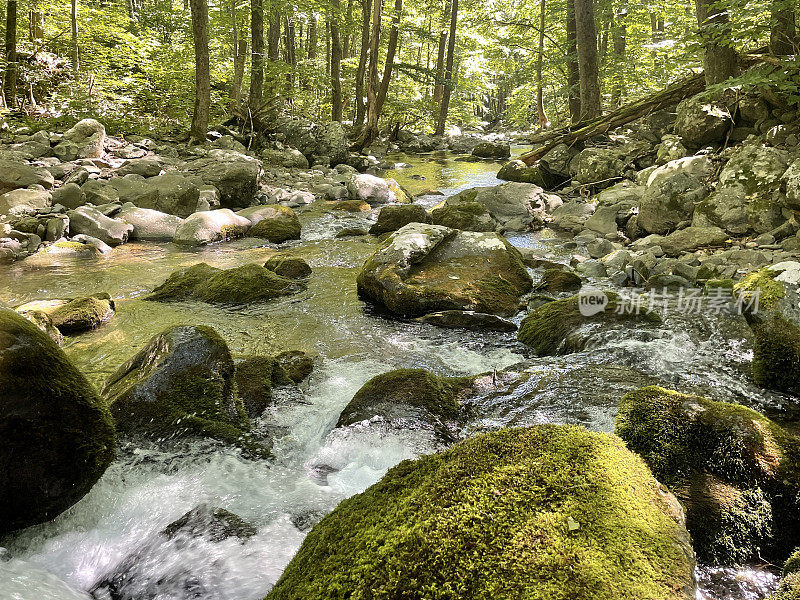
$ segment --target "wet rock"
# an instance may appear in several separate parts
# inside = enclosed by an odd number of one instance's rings
[[[539,282],[535,285],[534,290],[542,292],[555,293],[575,291],[579,290],[582,286],[582,281],[580,277],[564,268],[550,268],[545,270]]]
[[[163,560],[165,556],[195,556],[204,550],[204,545],[215,544],[236,537],[243,543],[257,533],[256,528],[237,515],[224,509],[202,504],[167,526],[164,530],[152,537],[93,585],[89,591],[93,598],[100,600],[157,600],[165,597],[174,600],[189,600],[214,594],[212,585],[207,585],[202,574],[193,572],[190,565]]]
[[[729,238],[725,231],[716,227],[701,227],[691,226],[665,236],[651,235],[636,241],[631,246],[633,250],[638,251],[658,246],[666,255],[674,257],[686,252],[691,252],[703,247],[724,245]]]
[[[100,293],[91,296],[69,300],[56,307],[49,313],[53,324],[63,334],[73,334],[95,329],[109,321],[115,313],[115,303],[108,293]]]
[[[153,290],[146,300],[165,302],[196,300],[213,304],[232,305],[241,305],[269,300],[294,293],[301,288],[299,284],[259,265],[249,264],[226,270],[217,269],[204,263],[200,263],[190,267],[173,272],[165,282]]]
[[[513,332],[517,330],[516,324],[506,319],[491,314],[468,311],[449,310],[431,313],[418,318],[420,322],[446,328],[452,328],[465,329],[477,331],[488,331]]]
[[[176,229],[173,241],[177,244],[193,246],[204,245],[243,236],[250,228],[250,221],[246,218],[237,215],[228,208],[198,212],[187,217]]]
[[[357,279],[359,294],[373,300],[399,315],[416,316],[442,310],[470,310],[506,316],[517,312],[520,296],[531,289],[532,283],[518,251],[498,234],[459,231],[441,226],[412,223],[393,234],[367,261]]]
[[[472,150],[471,154],[476,157],[492,159],[502,159],[510,157],[510,144],[503,142],[498,142],[482,141],[475,145]]]
[[[568,231],[572,233],[577,233],[585,229],[587,220],[594,214],[595,205],[577,201],[569,201],[558,207],[553,211],[552,220],[550,224],[554,229],[559,229]]]
[[[616,234],[618,229],[617,220],[620,209],[615,205],[611,206],[598,206],[593,214],[584,223],[585,228],[603,235],[611,235]]]
[[[189,436],[209,437],[235,444],[246,444],[245,431],[249,430],[249,423],[241,402],[234,395],[234,364],[225,341],[209,326],[176,326],[156,335],[135,355],[106,380],[102,392],[108,402],[119,430],[128,433],[136,433],[161,439]]]
[[[172,241],[178,228],[185,221],[180,217],[155,210],[137,207],[131,203],[125,203],[118,214],[117,218],[133,226],[133,230],[130,235],[130,239],[134,240],[167,242]]]
[[[376,235],[396,231],[401,228],[410,223],[430,223],[430,218],[425,210],[422,206],[414,204],[409,204],[405,205],[393,205],[385,206],[379,211],[377,222],[370,228],[369,233]]]
[[[284,370],[288,376],[294,383],[299,384],[308,378],[313,370],[314,366],[314,359],[307,353],[297,350],[283,351],[274,357],[278,363]]]
[[[256,418],[261,416],[266,408],[270,405],[273,397],[272,388],[276,386],[294,385],[293,382],[275,357],[249,357],[236,365],[236,374],[235,379],[238,398],[242,401],[245,411],[250,418]]]
[[[521,322],[517,337],[520,342],[532,348],[538,356],[567,354],[583,350],[591,336],[599,327],[607,327],[612,324],[621,324],[634,321],[657,323],[661,319],[654,313],[648,312],[644,306],[639,312],[618,309],[625,308],[623,299],[613,292],[597,292],[596,297],[604,300],[604,303],[595,303],[591,306],[581,307],[582,299],[580,295],[547,303],[530,312]]]
[[[52,319],[48,313],[40,310],[22,310],[19,308],[14,309],[26,319],[38,327],[42,331],[48,335],[59,347],[63,345],[63,335],[53,323]]]
[[[625,395],[621,403],[615,431],[630,449],[640,454],[658,479],[670,487],[682,501],[687,511],[687,526],[695,541],[695,548],[700,558],[715,564],[741,564],[751,560],[766,560],[782,561],[795,547],[799,526],[797,456],[800,445],[795,437],[761,414],[740,405],[717,402],[656,387],[648,387]]]
[[[706,188],[695,178],[680,171],[672,174],[657,178],[646,190],[640,202],[640,208],[637,223],[647,233],[663,234],[673,230],[683,221],[691,220],[695,205],[705,198],[708,194]]]
[[[269,258],[264,265],[264,267],[283,277],[296,280],[308,278],[312,274],[312,269],[305,260],[299,257],[277,255]]]
[[[727,106],[718,101],[706,99],[699,95],[681,101],[677,107],[677,116],[674,129],[676,134],[682,138],[684,144],[692,148],[699,148],[709,144],[714,144],[722,142],[731,125],[731,116]]]
[[[459,581],[474,598],[488,597],[503,600],[525,597],[632,598],[670,600],[694,598],[694,557],[678,501],[653,478],[646,466],[615,437],[572,426],[543,425],[524,429],[506,429],[470,438],[447,451],[404,462],[390,470],[380,482],[343,503],[313,528],[269,595],[271,600],[349,595],[365,589],[386,589],[389,596],[407,590],[441,589],[441,582]],[[575,568],[563,569],[565,557]]]
[[[363,385],[340,414],[336,427],[342,427],[379,417],[385,420],[411,424],[419,424],[434,431],[443,438],[452,439],[451,423],[459,417],[459,398],[470,394],[473,379],[467,377],[459,378],[439,377],[423,369],[399,369],[372,378]]]
[[[17,189],[0,195],[0,215],[17,215],[36,212],[36,211],[47,208],[51,205],[51,195],[49,191],[38,189]]]
[[[59,142],[53,149],[53,154],[63,162],[73,161],[77,159],[88,158],[96,158],[102,155],[106,134],[104,126],[94,119],[83,119],[64,133]]]
[[[484,205],[474,201],[468,201],[464,198],[456,200],[451,198],[432,208],[429,214],[429,222],[436,225],[467,231],[484,232],[493,232],[497,229],[498,225]]]
[[[0,308],[0,436],[3,440],[0,448],[0,502],[0,534],[51,520],[82,498],[102,475],[114,458],[115,438],[114,428],[108,410],[86,378],[74,367],[56,343],[35,325],[13,311]]]
[[[88,206],[83,206],[68,212],[70,223],[70,230],[72,234],[83,234],[98,238],[110,246],[115,246],[125,243],[133,231],[134,227],[125,221],[109,218],[95,208]]]
[[[301,231],[301,224],[296,214],[291,208],[279,205],[272,205],[259,209],[257,222],[248,231],[247,235],[253,237],[266,238],[269,242],[278,244],[290,240],[300,239]]]
[[[10,191],[31,186],[41,186],[45,189],[51,189],[54,183],[54,179],[51,173],[43,168],[35,167],[11,161],[4,160],[0,160],[0,195]]]

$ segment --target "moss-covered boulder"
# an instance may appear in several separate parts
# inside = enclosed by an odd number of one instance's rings
[[[535,287],[535,291],[539,291],[553,293],[578,291],[582,286],[582,281],[579,276],[564,268],[549,268],[544,271],[540,280]]]
[[[443,203],[431,209],[429,221],[434,224],[461,230],[483,232],[494,232],[498,226],[485,206],[477,202],[466,202]]]
[[[115,431],[108,409],[90,383],[71,363],[56,343],[35,325],[13,311],[0,308],[0,446],[0,534],[50,520],[80,500],[102,475],[115,456]]]
[[[278,255],[270,257],[264,265],[264,267],[274,272],[278,275],[293,280],[304,279],[310,276],[312,272],[311,268],[305,260],[299,257]]]
[[[42,331],[48,335],[58,346],[62,346],[64,342],[63,336],[59,329],[54,325],[52,319],[48,313],[40,310],[31,310],[29,311],[17,311],[26,319],[33,323]]]
[[[543,425],[526,429],[506,429],[472,438],[442,453],[400,463],[367,491],[346,500],[314,527],[267,598],[271,600],[295,599],[374,598],[509,600],[551,600],[559,597],[586,600],[687,600],[694,597],[694,559],[679,507],[672,496],[655,480],[642,460],[627,450],[618,438],[572,426]]]
[[[520,325],[517,337],[520,342],[531,347],[539,356],[565,354],[582,350],[592,333],[603,326],[628,321],[636,321],[658,323],[661,319],[656,313],[648,312],[644,306],[639,313],[635,310],[629,312],[624,300],[613,292],[599,292],[583,295],[581,294],[547,303],[535,309],[524,318]],[[587,297],[603,300],[605,304],[585,305]]]
[[[755,337],[751,370],[753,379],[759,386],[797,395],[800,390],[800,329],[793,323],[777,315],[766,321],[758,323],[753,326]]]
[[[264,214],[263,209],[260,213],[260,218],[250,229],[247,234],[251,237],[266,238],[269,242],[278,244],[287,241],[300,239],[301,229],[301,224],[296,214],[291,208],[280,205],[273,205],[275,206],[265,207],[271,209],[271,215]]]
[[[380,209],[376,223],[370,228],[369,233],[375,235],[396,231],[406,225],[413,222],[422,223],[430,223],[430,218],[423,206],[412,204],[402,204],[400,205],[388,205]]]
[[[780,583],[778,590],[773,594],[769,596],[766,600],[800,600],[800,548],[797,548],[785,562],[782,573],[783,578]]]
[[[388,238],[366,262],[357,279],[359,294],[376,302],[394,313],[406,316],[417,316],[442,310],[470,310],[504,316],[514,314],[518,311],[520,297],[532,288],[532,280],[523,264],[521,254],[502,237],[494,233],[464,232],[441,226],[412,223],[404,227]]]
[[[108,293],[99,293],[91,296],[71,300],[55,309],[50,315],[55,326],[64,334],[77,333],[98,328],[110,320],[115,312],[115,302]]]
[[[632,450],[640,454],[658,479],[670,487],[686,506],[687,526],[692,534],[698,556],[707,562],[725,564],[742,563],[762,557],[781,562],[795,546],[800,530],[800,440],[761,414],[743,406],[719,402],[651,386],[625,394],[620,405],[615,431]]]
[[[273,397],[272,390],[273,386],[284,386],[295,384],[275,357],[261,356],[247,358],[236,365],[236,373],[235,378],[238,398],[240,399],[247,414],[250,418],[258,418],[269,405]]]
[[[255,451],[268,452],[263,444],[253,443],[245,434],[250,425],[242,404],[234,394],[234,363],[225,341],[209,326],[175,326],[153,337],[145,347],[120,367],[105,383],[102,391],[110,406],[118,428],[122,432],[139,434],[160,439],[190,436],[208,437],[240,445]]]
[[[173,272],[165,282],[156,288],[144,299],[152,301],[169,302],[187,300],[197,300],[213,304],[230,305],[239,305],[264,301],[291,294],[302,288],[297,282],[278,275],[273,271],[259,265],[249,264],[240,267],[224,270],[209,266],[205,263],[200,263],[191,267]]]
[[[278,363],[284,370],[288,376],[294,383],[299,384],[308,378],[313,370],[314,366],[314,360],[312,356],[300,350],[291,350],[282,352],[275,356]]]
[[[342,412],[337,423],[337,427],[346,426],[376,417],[383,419],[431,429],[443,438],[452,439],[452,423],[459,417],[460,405],[459,399],[469,395],[472,389],[473,379],[468,377],[439,377],[423,369],[398,369],[372,378],[362,386]]]

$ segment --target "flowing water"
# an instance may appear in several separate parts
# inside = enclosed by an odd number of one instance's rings
[[[399,429],[381,421],[336,430],[338,415],[366,379],[398,367],[426,368],[440,375],[466,375],[506,369],[507,373],[473,401],[476,417],[466,431],[549,422],[581,424],[598,431],[612,431],[617,403],[624,392],[656,381],[677,389],[744,403],[779,416],[783,398],[754,388],[745,374],[751,354],[746,325],[740,317],[682,315],[670,310],[661,326],[622,326],[593,333],[585,351],[563,357],[534,358],[516,342],[514,335],[450,330],[385,317],[357,298],[355,276],[378,242],[370,236],[333,239],[342,226],[367,226],[375,214],[341,217],[318,202],[301,212],[303,240],[280,248],[306,260],[314,270],[305,292],[261,305],[231,310],[199,303],[166,304],[145,302],[140,298],[177,268],[203,261],[218,267],[264,262],[277,248],[249,238],[195,250],[181,250],[169,244],[132,243],[116,248],[110,256],[94,259],[35,257],[0,268],[0,300],[13,306],[33,299],[76,296],[107,290],[117,301],[117,315],[103,328],[65,340],[65,351],[97,386],[157,333],[176,324],[209,324],[227,340],[234,355],[270,354],[299,348],[320,358],[304,389],[304,398],[282,397],[257,426],[268,428],[275,438],[273,464],[243,459],[237,451],[201,442],[166,449],[124,441],[114,463],[88,495],[53,521],[3,539],[0,554],[0,600],[88,600],[90,587],[132,553],[137,553],[137,598],[228,600],[263,599],[301,543],[309,527],[343,499],[368,487],[399,461],[438,450],[437,442],[428,431]],[[449,194],[468,187],[497,184],[495,163],[460,162],[442,153],[428,157],[393,156],[393,161],[410,165],[385,172],[415,193],[433,189]],[[257,534],[244,542],[234,537],[215,544],[203,537],[179,548],[158,536],[165,526],[202,503],[228,509],[257,527]],[[698,569],[702,600],[757,600],[775,587],[775,578],[767,569]],[[511,236],[511,243],[535,249],[552,260],[568,261],[570,245],[552,232]],[[441,200],[441,195],[426,195],[419,202],[429,206]]]

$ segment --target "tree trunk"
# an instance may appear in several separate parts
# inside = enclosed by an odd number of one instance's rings
[[[342,122],[342,100],[341,81],[340,77],[341,71],[342,50],[339,29],[339,20],[341,7],[340,0],[331,0],[332,9],[330,13],[331,49],[331,58],[332,120]]]
[[[795,48],[796,40],[796,22],[795,15],[796,7],[794,1],[786,0],[772,0],[770,21],[771,25],[770,34],[770,50],[774,55],[781,56],[796,54]]]
[[[352,35],[354,0],[348,0],[345,19],[345,32],[346,32],[341,41],[342,45],[342,57],[344,61],[351,57],[351,50],[353,37]]]
[[[436,135],[443,135],[445,130],[451,95],[453,87],[453,79],[454,75],[453,70],[457,26],[458,10],[458,0],[451,0],[451,11],[450,28],[449,32],[444,87],[442,93],[442,98],[439,117],[436,129]]]
[[[574,124],[581,120],[580,81],[578,58],[576,24],[574,6],[573,0],[567,0],[566,34],[567,40],[567,75],[569,91],[568,99],[571,122]]]
[[[281,23],[280,13],[272,10],[269,22],[268,43],[268,57],[269,61],[274,62],[278,61],[280,58]]]
[[[308,44],[307,59],[311,61],[317,58],[318,35],[318,19],[316,13],[312,13],[309,18],[308,35]]]
[[[704,66],[707,86],[720,83],[737,74],[737,55],[732,45],[730,17],[728,10],[720,6],[720,2],[713,0],[695,0],[700,34],[705,49],[704,60]]]
[[[369,66],[367,76],[367,92],[366,125],[361,134],[358,145],[362,149],[373,142],[377,134],[376,128],[378,123],[377,100],[380,83],[378,76],[378,68],[380,44],[380,36],[382,16],[382,0],[374,0],[373,4],[372,27],[370,39],[370,51]]]
[[[7,0],[5,47],[5,52],[7,65],[5,74],[4,89],[6,106],[10,108],[16,108],[17,71],[18,67],[17,60],[17,0]]]
[[[626,22],[627,12],[627,8],[622,8],[618,12],[614,20],[614,38],[613,42],[614,68],[614,82],[612,90],[612,104],[615,108],[621,106],[623,99],[623,84],[624,78],[623,73],[627,69],[626,58],[626,49],[627,27]]]
[[[594,15],[594,0],[574,0],[580,83],[581,120],[591,119],[600,115],[601,111],[601,104],[598,59],[597,36]]]
[[[450,14],[451,7],[448,2],[445,7],[440,27],[440,34],[438,43],[436,69],[436,77],[434,87],[433,99],[435,107],[440,108],[442,96],[445,65],[445,61],[447,42],[447,20]]]
[[[231,96],[237,105],[239,105],[241,101],[242,91],[242,84],[246,60],[248,45],[246,40],[238,40],[238,47],[235,59],[234,72],[234,80],[232,86]]]
[[[397,51],[399,36],[399,28],[403,4],[403,0],[395,0],[395,11],[393,17],[387,48],[387,53],[384,66],[384,70],[377,99],[377,115],[379,117],[386,99],[391,79],[395,55]],[[374,124],[377,129],[377,122]]]
[[[263,17],[263,0],[250,0],[251,10],[251,43],[252,47],[251,66],[251,76],[249,100],[249,106],[252,111],[258,110],[262,104],[263,100],[264,66],[264,40]]]
[[[538,125],[540,129],[544,129],[547,125],[548,120],[544,110],[543,89],[543,82],[542,78],[543,72],[544,45],[545,33],[546,9],[546,0],[540,0],[540,24],[538,46],[538,53],[536,71],[537,99],[537,107]]]
[[[205,141],[207,132],[210,113],[210,76],[209,53],[209,20],[207,0],[190,0],[195,60],[195,101],[191,127],[191,138],[199,143]]]
[[[366,113],[366,106],[364,102],[364,80],[369,53],[370,33],[370,15],[372,8],[372,0],[362,0],[362,18],[361,41],[359,62],[356,74],[355,86],[356,106],[356,114],[354,120],[354,126],[358,133],[363,125]]]
[[[71,0],[71,58],[73,71],[77,73],[80,69],[79,58],[78,26],[78,9],[77,0]]]
[[[296,57],[296,47],[295,22],[293,16],[287,16],[285,26],[286,30],[285,41],[285,49],[286,61],[290,68],[287,78],[287,97],[291,97],[295,79],[295,73],[297,64]]]

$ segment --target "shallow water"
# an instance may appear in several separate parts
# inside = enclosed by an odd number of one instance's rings
[[[384,316],[357,298],[355,280],[358,269],[378,245],[372,236],[333,239],[342,226],[368,226],[374,214],[338,217],[320,202],[302,210],[303,240],[279,248],[306,259],[313,270],[307,289],[297,295],[240,309],[221,308],[199,303],[160,304],[140,299],[176,269],[203,261],[220,268],[265,261],[277,248],[260,240],[244,239],[189,252],[166,244],[129,243],[98,259],[35,258],[0,267],[0,300],[13,306],[35,299],[109,292],[117,301],[117,315],[102,329],[65,340],[65,351],[97,386],[159,331],[176,324],[208,324],[226,339],[234,355],[269,354],[298,348],[320,357],[301,400],[285,397],[264,418],[275,438],[274,464],[243,459],[237,451],[198,442],[168,451],[132,441],[123,444],[117,460],[87,496],[53,522],[28,529],[3,541],[11,560],[0,559],[0,598],[17,600],[86,599],[92,585],[134,551],[147,549],[141,569],[150,586],[138,591],[139,598],[185,599],[187,578],[202,590],[201,599],[262,599],[296,551],[309,527],[346,497],[366,489],[398,461],[438,450],[437,442],[427,431],[401,429],[379,422],[335,430],[338,415],[361,385],[374,375],[399,367],[425,368],[442,375],[468,375],[509,368],[518,375],[502,379],[474,401],[477,417],[467,431],[549,422],[581,424],[598,431],[612,431],[619,397],[627,390],[655,382],[780,413],[782,398],[754,388],[744,374],[751,351],[742,319],[668,314],[662,326],[622,326],[594,333],[585,351],[564,357],[532,358],[512,335],[442,329]],[[444,153],[428,157],[392,156],[390,160],[412,166],[385,172],[415,193],[431,188],[450,194],[467,187],[496,184],[497,162],[459,162]],[[224,507],[257,526],[258,534],[243,542],[233,538],[220,543],[199,541],[181,553],[159,540],[158,531],[200,503]],[[702,600],[749,600],[774,587],[775,579],[766,570],[700,570]],[[552,259],[566,261],[569,253],[557,236],[544,232],[509,237],[516,246],[533,248]],[[425,195],[420,202],[431,206],[443,197]],[[152,587],[157,580],[174,583]]]

